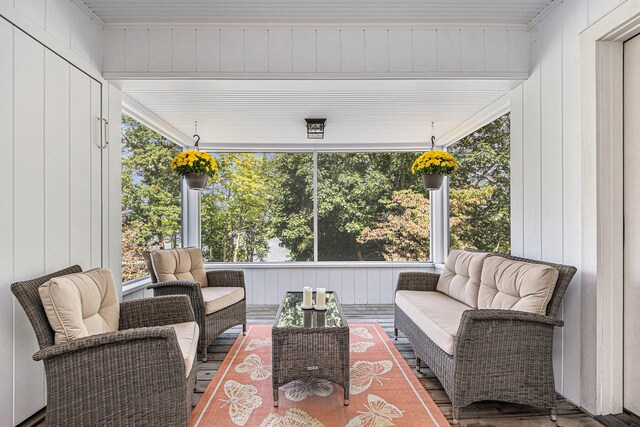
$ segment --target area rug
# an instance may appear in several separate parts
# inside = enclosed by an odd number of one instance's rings
[[[350,323],[350,361],[351,369],[350,406],[343,406],[343,391],[341,387],[325,380],[294,381],[280,388],[280,407],[273,408],[271,373],[271,325],[249,325],[247,335],[238,338],[191,415],[190,425],[194,427],[228,426],[285,427],[375,427],[408,426],[412,427],[449,426],[448,422],[416,378],[398,351],[377,323]]]

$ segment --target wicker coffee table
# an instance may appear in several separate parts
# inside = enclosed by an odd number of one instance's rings
[[[349,328],[335,292],[327,292],[327,311],[305,310],[300,309],[302,301],[302,292],[288,291],[278,311],[272,330],[273,397],[275,408],[279,403],[279,387],[295,380],[326,379],[344,388],[344,404],[349,405]]]

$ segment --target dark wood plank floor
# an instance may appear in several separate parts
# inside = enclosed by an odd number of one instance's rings
[[[500,427],[533,426],[602,426],[600,423],[560,396],[558,406],[558,424],[551,422],[545,409],[495,402],[484,402],[471,405],[462,410],[460,425],[467,426],[496,426]],[[209,357],[206,363],[199,362],[196,389],[193,403],[196,404],[232,346],[241,330],[238,326],[226,332],[209,347]],[[379,322],[387,334],[391,337],[393,332],[393,306],[387,305],[376,306],[368,305],[364,306],[343,306],[347,319],[354,322]],[[426,390],[450,422],[452,422],[451,402],[444,391],[442,385],[428,368],[422,368],[421,372],[413,371]],[[272,323],[276,312],[277,306],[256,306],[248,308],[248,323]],[[415,355],[407,339],[402,334],[397,341],[392,341],[410,366],[414,366]]]

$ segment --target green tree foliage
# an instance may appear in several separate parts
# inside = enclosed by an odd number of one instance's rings
[[[450,177],[450,211],[451,247],[460,249],[469,246],[482,250],[510,253],[510,118],[508,114],[487,125],[453,145],[451,150],[458,160],[459,170]]]
[[[269,211],[271,200],[271,189],[267,184],[269,180],[270,160],[267,156],[250,153],[227,153],[215,156],[220,170],[213,180],[213,184],[203,191],[201,207],[201,230],[203,251],[206,259],[210,261],[252,262],[264,259],[268,251],[267,241],[271,234]]]
[[[164,248],[167,242],[173,247],[178,246],[181,229],[181,178],[170,169],[171,159],[181,151],[175,144],[127,116],[123,115],[121,131],[122,137],[122,205],[123,227],[123,281],[147,274],[142,257],[142,251],[152,248]]]

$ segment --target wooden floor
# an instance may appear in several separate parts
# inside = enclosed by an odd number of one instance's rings
[[[497,402],[484,402],[471,405],[462,410],[460,425],[467,426],[557,426],[571,427],[576,426],[602,426],[600,423],[560,396],[558,402],[558,424],[551,422],[545,409]],[[226,332],[209,347],[209,357],[206,363],[199,362],[194,406],[198,401],[232,346],[241,330],[238,326]],[[387,334],[391,337],[393,332],[393,306],[387,305],[377,306],[368,305],[364,306],[343,306],[347,319],[356,322],[379,322]],[[428,368],[422,368],[421,372],[413,371],[426,390],[450,422],[452,422],[451,402],[444,391],[442,385]],[[257,306],[248,308],[248,323],[272,323],[276,312],[277,306]],[[410,366],[414,366],[414,354],[411,346],[405,336],[401,335],[396,342],[392,340]]]

